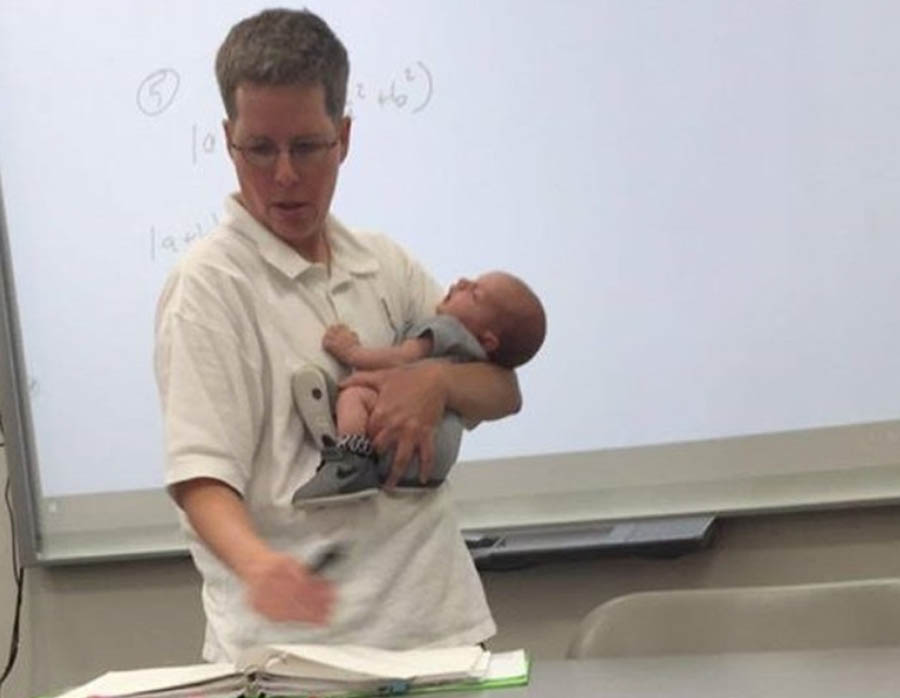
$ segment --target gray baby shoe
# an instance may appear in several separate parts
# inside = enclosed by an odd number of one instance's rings
[[[376,463],[372,458],[359,455],[340,449],[328,447],[322,451],[323,460],[314,476],[294,493],[291,501],[295,507],[318,506],[324,504],[372,497],[378,491],[379,483]]]

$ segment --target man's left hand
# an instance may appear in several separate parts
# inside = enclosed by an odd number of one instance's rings
[[[393,452],[393,463],[385,487],[389,490],[395,486],[407,471],[411,458],[417,454],[419,459],[419,480],[423,485],[427,482],[433,469],[434,435],[446,407],[447,391],[442,363],[438,361],[420,361],[413,364],[391,369],[356,372],[341,382],[340,386],[363,385],[373,389],[379,394],[368,421],[368,433],[378,453]]]

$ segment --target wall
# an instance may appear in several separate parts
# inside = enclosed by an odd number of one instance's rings
[[[675,559],[605,558],[581,562],[559,562],[516,571],[484,573],[484,583],[501,632],[491,644],[496,649],[527,647],[537,659],[561,657],[578,620],[597,603],[623,593],[642,589],[790,583],[892,576],[900,577],[900,508],[866,509],[786,514],[724,520],[710,549]],[[8,698],[29,698],[89,679],[107,669],[198,662],[202,631],[198,578],[188,558],[142,561],[27,570],[22,643],[16,668],[2,694]],[[0,525],[0,649],[4,664],[15,595],[10,559],[8,524]],[[5,476],[5,461],[0,456],[0,475]]]

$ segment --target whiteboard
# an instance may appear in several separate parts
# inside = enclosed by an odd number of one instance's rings
[[[878,472],[891,483],[900,407],[900,332],[894,308],[900,289],[896,265],[900,248],[900,50],[895,34],[900,8],[895,2],[760,2],[609,0],[311,3],[345,42],[351,61],[348,109],[354,121],[349,160],[343,165],[333,210],[349,226],[388,232],[444,281],[500,267],[526,278],[546,303],[550,332],[541,354],[521,371],[524,412],[466,435],[461,458],[493,467],[460,467],[460,492],[507,498],[510,478],[526,485],[510,502],[511,520],[527,524],[567,509],[566,500],[539,503],[548,483],[589,498],[583,516],[614,516],[617,488],[663,487],[653,497],[635,496],[642,515],[668,513],[675,489],[711,481],[728,493],[741,478],[839,473],[849,488],[815,494],[814,501],[856,501],[855,483]],[[222,142],[222,110],[211,66],[215,52],[230,25],[263,5],[245,2],[87,2],[44,5],[14,0],[0,8],[0,173],[5,214],[5,420],[16,426],[10,446],[22,493],[33,503],[35,542],[45,553],[55,537],[81,532],[103,549],[110,536],[133,542],[172,527],[172,510],[161,493],[162,435],[151,362],[153,314],[158,291],[174,260],[215,224],[235,180]],[[840,447],[799,459],[797,444],[834,442]],[[721,494],[690,498],[692,507],[721,510]],[[684,443],[707,455],[670,464]],[[900,485],[883,488],[880,497],[900,497]],[[767,451],[793,433],[785,452]],[[742,449],[768,454],[759,463]]]

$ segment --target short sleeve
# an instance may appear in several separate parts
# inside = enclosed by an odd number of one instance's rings
[[[435,357],[445,357],[460,361],[484,361],[488,359],[483,348],[477,340],[456,317],[448,315],[436,315],[414,326],[409,335],[411,337],[421,337],[429,334],[433,343],[431,355]]]
[[[211,292],[209,286],[194,279],[175,276],[169,282],[161,298],[157,313],[155,355],[155,370],[162,406],[166,453],[165,482],[166,486],[199,477],[219,479],[243,494],[250,476],[250,469],[261,428],[263,401],[259,367],[249,358],[238,330],[240,321],[219,294]]]

